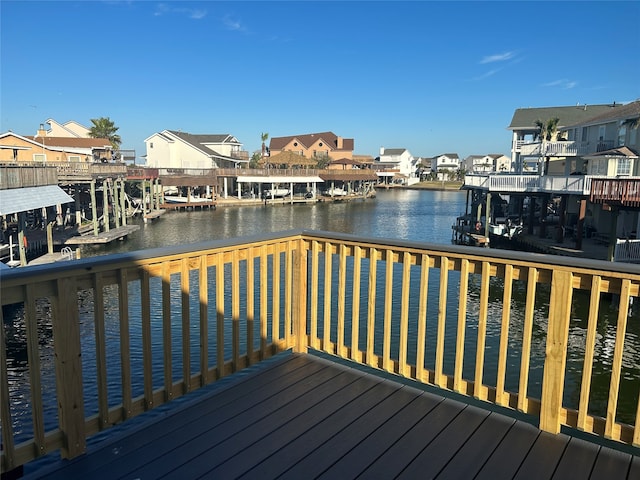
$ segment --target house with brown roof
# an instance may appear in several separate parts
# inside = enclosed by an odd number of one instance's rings
[[[25,136],[10,132],[0,134],[0,162],[8,163],[23,162],[108,162],[112,160],[112,147],[108,139],[65,137],[56,137],[45,135]]]
[[[157,168],[204,169],[229,168],[236,168],[249,162],[248,152],[242,149],[242,145],[237,138],[229,134],[194,134],[178,131],[164,130],[161,132],[155,133],[145,139],[146,149],[146,166]]]
[[[335,160],[343,158],[349,159],[353,159],[354,140],[335,135],[333,132],[315,133],[270,138],[269,151],[271,156],[286,151],[291,151],[308,158],[317,159],[327,158]]]

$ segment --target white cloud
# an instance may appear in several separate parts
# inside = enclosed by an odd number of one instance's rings
[[[485,79],[494,75],[502,69],[493,69],[479,76],[473,78],[472,80],[476,81]]]
[[[491,55],[489,56],[485,56],[480,62],[480,64],[484,64],[497,62],[506,61],[511,59],[515,56],[513,52],[503,52],[505,53]]]
[[[565,79],[560,79],[542,84],[543,87],[558,87],[564,89],[570,89],[574,88],[577,84],[577,82],[576,81],[572,81]]]
[[[223,18],[223,22],[225,26],[227,29],[232,31],[247,32],[247,29],[240,21],[233,18],[229,15],[225,15]]]
[[[192,19],[197,20],[204,18],[207,14],[207,10],[198,9],[184,8],[180,7],[180,8],[173,7],[166,3],[160,3],[156,5],[156,9],[153,16],[160,16],[168,14],[175,14],[184,15]]]

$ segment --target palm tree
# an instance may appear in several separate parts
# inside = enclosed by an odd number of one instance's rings
[[[121,138],[116,133],[119,128],[115,126],[114,122],[108,117],[101,117],[96,119],[90,119],[93,125],[89,130],[89,136],[92,138],[104,138],[109,140],[114,150],[119,150],[121,143]]]
[[[265,143],[268,138],[269,138],[269,134],[265,132],[266,133],[261,133],[261,139],[262,143],[261,148],[262,146],[262,150],[261,157],[263,161],[264,159],[266,147]]]
[[[537,128],[536,139],[540,139],[541,143],[541,156],[544,156],[544,162],[543,171],[540,172],[541,175],[547,174],[548,170],[550,158],[547,154],[546,149],[546,141],[554,141],[557,139],[558,131],[557,129],[559,118],[555,117],[546,121],[536,120],[534,123]]]

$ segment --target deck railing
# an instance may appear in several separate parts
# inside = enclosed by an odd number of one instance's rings
[[[625,360],[631,336],[627,335],[630,303],[640,295],[640,275],[635,265],[473,248],[368,238],[322,232],[297,231],[232,241],[223,241],[92,258],[2,272],[0,280],[3,315],[0,333],[2,468],[4,472],[59,448],[64,458],[83,454],[88,437],[289,348],[298,351],[316,350],[537,417],[542,430],[558,433],[564,425],[628,444],[640,445],[638,381],[627,381]],[[612,295],[618,300],[614,326],[602,329],[601,304]],[[609,380],[605,398],[595,398],[591,385]],[[631,414],[622,415],[618,406],[622,396],[633,404]],[[580,373],[567,370],[568,354]]]

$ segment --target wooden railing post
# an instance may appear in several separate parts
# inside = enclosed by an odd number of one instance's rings
[[[298,353],[306,353],[308,348],[307,325],[307,265],[308,253],[306,248],[304,239],[300,239],[297,243],[297,247],[294,252],[293,287],[293,317],[294,351]]]
[[[572,281],[573,277],[571,271],[556,270],[553,274],[551,286],[551,292],[544,366],[540,419],[540,429],[555,434],[560,433],[560,413],[562,408],[570,315],[572,299]]]
[[[58,401],[58,408],[59,426],[64,436],[64,440],[61,452],[63,458],[72,458],[84,452],[86,445],[82,375],[80,332],[80,327],[76,286],[75,279],[64,278],[57,281],[57,296],[54,303],[54,317],[52,322],[54,342],[56,386]]]

